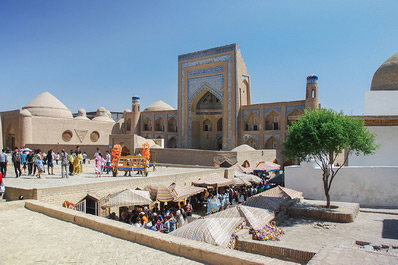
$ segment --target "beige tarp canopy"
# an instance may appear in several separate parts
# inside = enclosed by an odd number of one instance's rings
[[[244,219],[239,217],[237,218],[212,218],[198,219],[189,224],[185,225],[169,234],[180,237],[194,240],[208,243],[220,246],[227,247],[232,235],[235,231],[238,226],[241,225]]]
[[[126,206],[145,205],[149,205],[153,202],[150,198],[149,193],[148,191],[135,190],[127,189],[120,192],[113,194],[108,197],[108,201],[101,206],[102,208],[119,207]]]
[[[253,229],[258,230],[262,228],[267,224],[273,220],[275,216],[274,212],[264,209],[251,207],[249,206],[238,205],[238,206],[227,209],[207,216],[206,218],[236,218],[241,217],[245,219],[247,225],[252,227]]]
[[[157,201],[164,202],[169,202],[175,200],[176,196],[176,195],[171,192],[166,186],[158,184],[159,185],[150,185],[145,187],[145,190],[149,191],[150,195],[150,198],[154,201],[159,200]]]
[[[273,188],[263,192],[256,195],[255,196],[275,197],[282,197],[288,199],[304,198],[303,197],[303,192],[301,192],[291,189],[279,186]]]
[[[182,201],[192,196],[200,193],[205,191],[207,189],[202,187],[188,186],[182,185],[174,183],[168,187],[171,192],[175,197],[174,200],[175,202]]]
[[[233,184],[233,181],[230,179],[226,179],[216,173],[213,173],[197,181],[192,182],[193,185],[198,186],[213,186],[220,187],[229,186]]]
[[[267,172],[279,170],[280,169],[280,165],[267,161],[268,162],[262,162],[258,163],[254,170],[265,171]]]

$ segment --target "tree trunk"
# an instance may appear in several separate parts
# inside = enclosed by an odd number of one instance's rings
[[[326,207],[326,208],[330,208],[330,202],[329,185],[328,185],[330,174],[328,170],[329,169],[324,169],[323,172],[323,178],[324,190],[327,202]]]
[[[326,197],[327,201],[326,208],[330,209],[330,197],[329,192],[325,192]]]

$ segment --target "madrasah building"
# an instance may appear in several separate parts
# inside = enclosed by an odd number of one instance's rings
[[[72,149],[78,144],[90,154],[98,146],[108,149],[115,144],[121,144],[125,153],[131,153],[145,141],[149,141],[153,148],[174,148],[188,150],[210,150],[233,151],[244,144],[271,155],[267,157],[282,164],[286,161],[281,154],[282,144],[288,132],[286,127],[303,114],[305,109],[318,108],[318,78],[315,74],[308,76],[306,86],[303,90],[304,100],[253,104],[251,98],[251,78],[237,43],[178,56],[178,108],[175,109],[163,101],[158,101],[141,111],[139,96],[132,97],[132,108],[124,111],[122,120],[113,121],[109,111],[102,107],[98,109],[93,119],[87,118],[85,109],[80,109],[77,116],[73,117],[71,111],[60,101],[48,92],[44,92],[21,109],[1,113],[1,142],[4,147],[24,146],[46,150],[52,148],[56,150],[61,148]],[[233,158],[228,164],[236,162]]]

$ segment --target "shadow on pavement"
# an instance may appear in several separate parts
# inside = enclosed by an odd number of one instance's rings
[[[382,238],[394,239],[398,239],[398,220],[390,219],[384,219],[383,222]]]

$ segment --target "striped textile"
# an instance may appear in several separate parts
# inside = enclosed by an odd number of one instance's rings
[[[171,192],[171,193],[175,195],[174,201],[176,202],[185,200],[187,198],[205,191],[207,189],[206,188],[190,186],[187,186],[173,183],[168,187]]]
[[[225,210],[211,214],[205,217],[206,218],[238,218],[243,217],[238,208],[239,207],[232,207]]]
[[[209,243],[214,245],[221,246],[226,248],[230,242],[232,234],[233,234],[238,226],[241,225],[244,220],[243,218],[205,218],[203,219],[198,219],[190,223],[185,225],[170,233],[170,235],[176,236],[193,240]]]
[[[192,182],[193,185],[198,186],[215,186],[220,187],[229,186],[233,184],[233,181],[230,179],[226,179],[216,173],[213,173],[203,178],[196,181]]]
[[[303,198],[303,193],[298,191],[294,190],[279,186],[273,188],[263,192],[256,195],[255,196],[277,197],[283,197],[287,199]]]
[[[258,196],[253,196],[248,199],[243,205],[248,206],[264,209],[273,211],[275,212],[279,211],[280,206],[284,200],[287,200],[283,197],[269,197],[261,196],[256,195]]]
[[[239,205],[239,206],[234,207],[206,216],[206,218],[236,218],[241,217],[245,219],[246,224],[256,230],[260,229],[266,226],[270,222],[274,219],[275,215],[272,211],[263,209],[246,206]]]
[[[108,197],[108,201],[102,205],[102,208],[119,207],[126,206],[145,205],[149,205],[153,202],[150,198],[149,191],[133,190],[127,189],[120,192],[113,194]]]
[[[246,221],[246,224],[256,230],[260,229],[264,227],[275,218],[275,213],[272,211],[264,209],[240,205],[242,206],[238,206],[240,211],[244,217]]]
[[[176,195],[171,192],[167,187],[163,185],[158,184],[156,185],[150,185],[145,187],[145,190],[149,191],[150,195],[150,198],[154,201],[159,200],[157,201],[163,202],[167,202],[172,201],[175,199]]]

